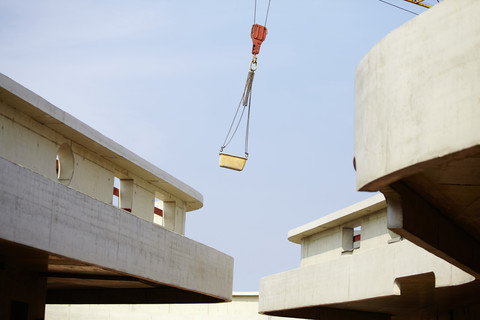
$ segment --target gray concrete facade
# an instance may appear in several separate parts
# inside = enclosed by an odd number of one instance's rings
[[[203,207],[203,197],[199,192],[127,150],[3,75],[0,75],[0,292],[0,319],[43,319],[45,303],[177,303],[222,302],[231,300],[233,276],[233,258],[221,252],[184,237],[185,213]],[[118,204],[114,203],[114,178],[119,179]],[[160,224],[153,222],[159,213],[162,219]]]

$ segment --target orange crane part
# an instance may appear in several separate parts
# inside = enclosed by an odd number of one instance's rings
[[[425,4],[422,2],[425,0],[404,0],[411,3],[416,4],[423,7],[427,8],[431,8],[431,5]]]
[[[263,26],[258,24],[254,24],[252,27],[251,33],[251,37],[253,42],[252,53],[253,55],[257,55],[259,53],[261,44],[265,40],[267,33],[267,28]]]

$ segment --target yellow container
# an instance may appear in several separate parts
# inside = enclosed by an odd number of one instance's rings
[[[242,157],[221,153],[220,152],[220,157],[219,161],[220,167],[228,168],[233,170],[242,171],[246,162],[247,158],[246,157]]]

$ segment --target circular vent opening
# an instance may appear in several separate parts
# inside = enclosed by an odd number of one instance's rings
[[[73,176],[74,168],[74,158],[72,150],[68,144],[64,144],[60,146],[60,147],[57,153],[56,161],[57,169],[57,177],[59,182],[65,185],[69,185]]]

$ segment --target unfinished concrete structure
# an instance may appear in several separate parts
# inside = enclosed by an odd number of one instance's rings
[[[480,87],[480,2],[471,0],[445,0],[392,32],[375,46],[362,60],[357,69],[355,81],[355,142],[354,161],[357,172],[357,189],[361,191],[380,191],[386,196],[385,228],[477,278],[480,272]],[[260,311],[269,314],[309,317],[316,319],[480,319],[480,291],[477,280],[461,285],[456,281],[444,282],[447,287],[439,288],[442,279],[435,268],[418,270],[406,277],[392,272],[400,267],[409,270],[418,263],[415,253],[395,249],[403,254],[403,260],[391,260],[390,253],[374,254],[368,259],[353,261],[354,251],[350,262],[343,264],[323,261],[329,257],[324,253],[315,258],[308,256],[305,261],[320,259],[325,266],[330,263],[335,272],[317,265],[306,265],[297,270],[263,279],[260,292]],[[370,271],[383,263],[384,256],[389,263],[383,266],[391,273],[389,278],[378,277]],[[298,231],[291,239],[297,241],[311,234]],[[388,252],[403,245],[392,244]],[[302,248],[312,240],[302,240]],[[325,273],[336,279],[336,284]],[[399,297],[388,297],[397,292]]]
[[[386,195],[389,211],[389,228],[406,238],[476,276],[480,274],[480,88],[480,2],[468,0],[445,0],[390,34],[372,49],[359,64],[356,75],[355,130],[355,153],[357,176],[357,188],[362,191],[380,191]]]
[[[233,261],[231,257],[185,237],[184,230],[186,212],[202,208],[203,198],[199,192],[112,141],[7,77],[0,74],[0,319],[43,319],[45,303],[189,303],[230,301],[232,292]],[[154,222],[155,216],[159,217],[160,225]],[[113,185],[117,177],[119,186]]]
[[[431,305],[456,305],[480,288],[479,284],[474,277],[412,243],[387,229],[387,207],[383,194],[371,198],[292,230],[288,234],[290,241],[301,244],[301,264],[300,268],[263,278],[260,285],[259,311],[264,314],[315,319],[382,319],[417,319],[411,315],[420,317],[431,312]]]

